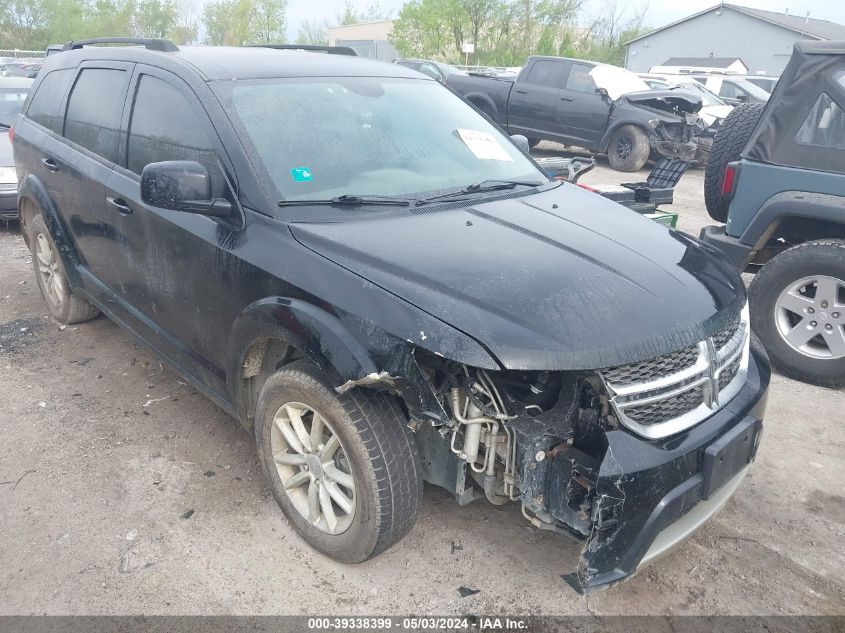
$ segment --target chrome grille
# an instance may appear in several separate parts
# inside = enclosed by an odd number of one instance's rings
[[[694,365],[698,357],[698,349],[696,345],[658,358],[604,370],[603,374],[606,381],[619,385],[626,385],[651,381],[661,377],[675,373]]]
[[[665,437],[682,431],[696,424],[713,413],[721,403],[733,398],[742,386],[747,371],[749,347],[749,330],[748,309],[746,305],[739,320],[713,336],[691,347],[647,361],[607,369],[600,372],[609,392],[611,405],[620,422],[640,435],[651,438]]]

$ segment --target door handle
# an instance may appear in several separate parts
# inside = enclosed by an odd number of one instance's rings
[[[109,205],[114,208],[123,215],[129,215],[133,212],[131,207],[127,205],[125,201],[121,198],[107,197],[106,200]]]
[[[524,95],[528,94],[526,90],[518,89],[515,92],[518,94]]]
[[[56,161],[51,158],[41,158],[41,162],[47,170],[54,173],[59,170],[59,166]]]
[[[561,102],[562,101],[569,102],[573,102],[574,100],[574,98],[570,97],[560,97]]]

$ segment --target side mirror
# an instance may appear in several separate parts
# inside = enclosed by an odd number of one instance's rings
[[[596,88],[595,93],[598,94],[603,97],[608,97],[609,94],[607,89],[602,87],[598,87],[600,88]]]
[[[510,137],[513,142],[521,149],[526,153],[530,153],[530,145],[528,139],[524,135],[516,134]]]
[[[143,170],[141,176],[141,198],[144,203],[158,208],[200,214],[215,217],[228,217],[232,212],[232,204],[223,198],[211,199],[210,178],[207,169],[196,161],[164,161],[148,164]]]

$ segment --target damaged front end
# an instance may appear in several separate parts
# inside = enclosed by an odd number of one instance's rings
[[[401,395],[408,408],[421,453],[425,480],[449,490],[462,505],[483,497],[493,504],[520,503],[525,517],[538,528],[563,533],[584,543],[578,570],[563,577],[578,591],[588,592],[620,582],[687,536],[725,504],[753,460],[759,438],[769,372],[765,354],[752,347],[746,313],[718,334],[687,349],[647,361],[595,371],[495,371],[472,368],[416,348],[392,366],[391,377],[380,378],[385,387]]]
[[[705,134],[707,126],[700,117],[699,113],[703,105],[701,99],[696,95],[682,91],[672,90],[652,90],[644,92],[629,93],[622,98],[627,106],[650,111],[654,116],[648,120],[652,131],[651,148],[661,155],[688,161],[699,160],[701,149],[700,137]]]

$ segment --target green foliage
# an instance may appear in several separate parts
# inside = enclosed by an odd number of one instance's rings
[[[306,20],[301,22],[298,31],[296,43],[304,45],[328,45],[328,27],[326,23],[318,20]]]

